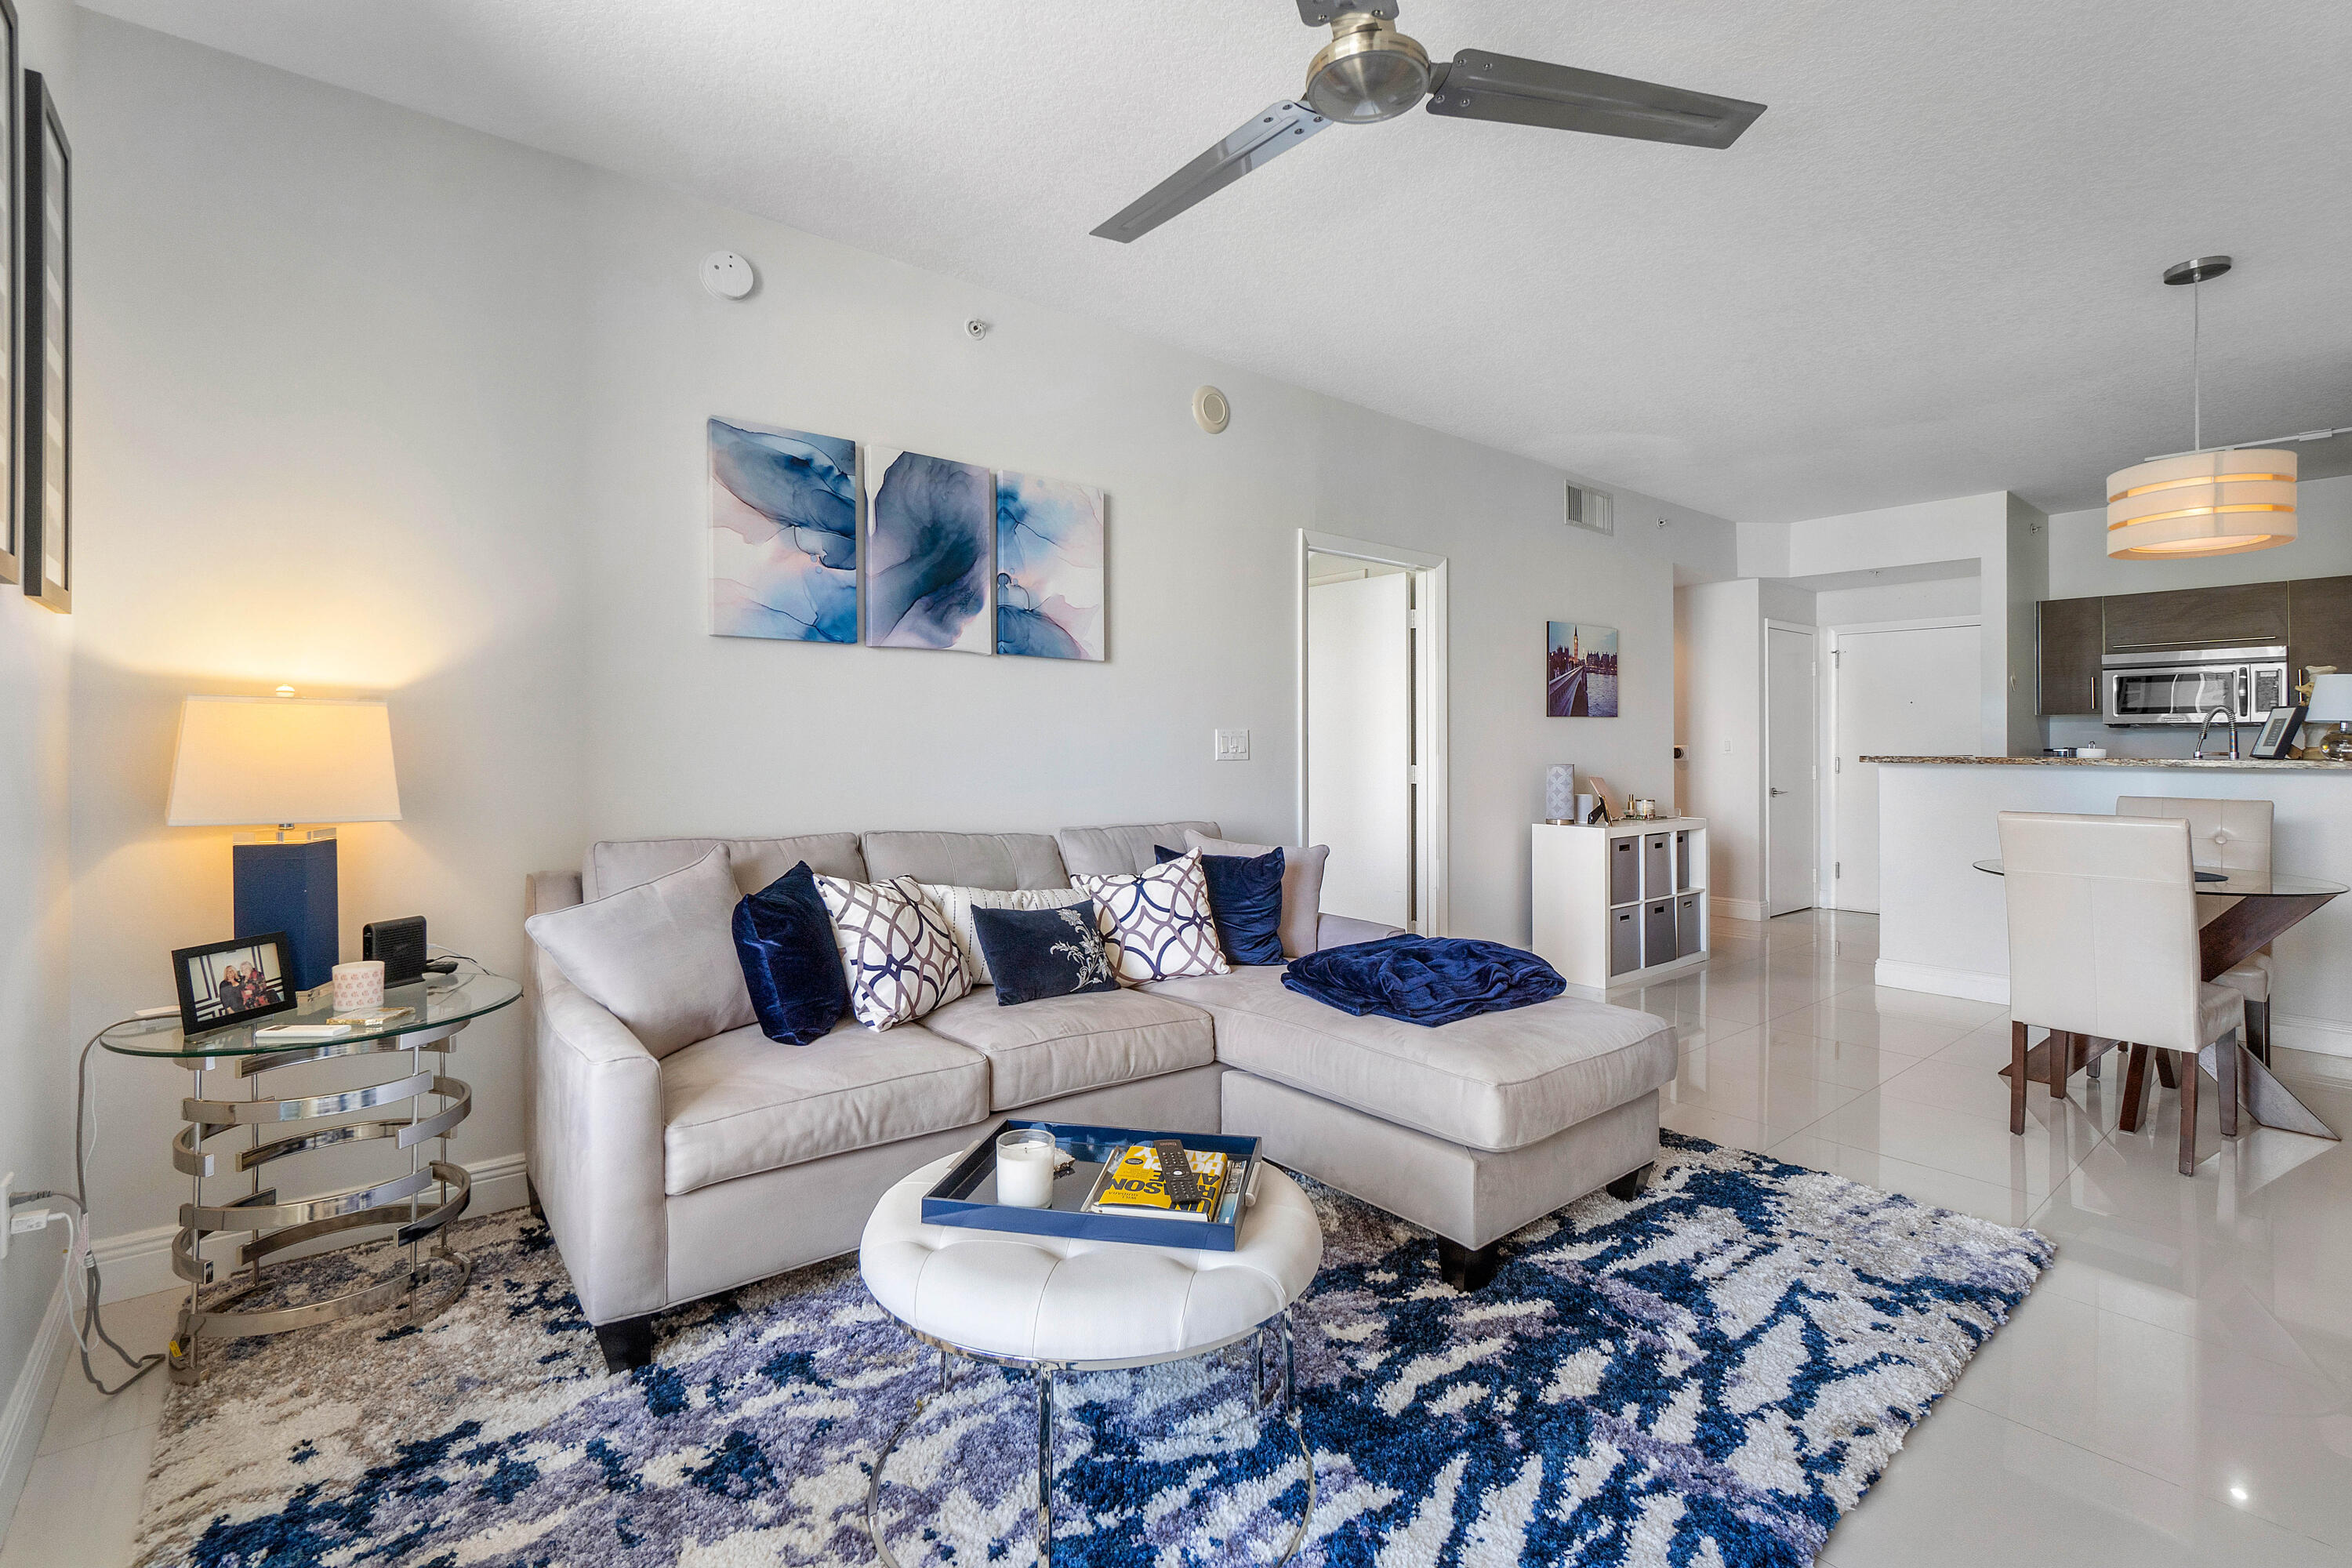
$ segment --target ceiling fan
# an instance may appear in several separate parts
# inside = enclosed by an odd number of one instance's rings
[[[1129,243],[1332,124],[1370,124],[1402,114],[1425,98],[1431,114],[1716,148],[1727,148],[1765,110],[1765,105],[1578,68],[1471,49],[1433,65],[1423,46],[1395,30],[1396,0],[1296,0],[1303,25],[1331,29],[1333,38],[1311,60],[1301,101],[1281,100],[1201,154],[1092,232],[1097,237]]]

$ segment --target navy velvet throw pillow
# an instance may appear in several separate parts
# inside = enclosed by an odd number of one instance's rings
[[[1036,910],[972,909],[972,917],[978,940],[993,979],[1000,1005],[1012,1005],[1036,1000],[1118,989],[1098,931],[1095,903],[1090,900],[1068,907]]]
[[[1226,957],[1235,963],[1253,965],[1282,964],[1286,960],[1279,935],[1285,858],[1280,847],[1256,857],[1202,856],[1202,860],[1214,926]],[[1157,862],[1163,864],[1181,858],[1183,852],[1155,845]]]
[[[740,900],[731,916],[733,939],[760,1026],[769,1039],[805,1046],[829,1034],[849,1006],[847,985],[831,921],[811,869],[804,860],[765,888]]]

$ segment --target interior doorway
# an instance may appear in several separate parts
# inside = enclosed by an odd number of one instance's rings
[[[1830,904],[1836,909],[1873,913],[1880,911],[1878,765],[1859,761],[1864,755],[1977,755],[1981,735],[1979,619],[1965,618],[1831,629],[1831,702],[1833,744],[1831,783],[1833,847]]]
[[[1767,788],[1764,814],[1765,914],[1777,916],[1811,908],[1817,903],[1817,846],[1818,690],[1815,628],[1768,620],[1766,625],[1764,779]]]
[[[1329,846],[1320,904],[1325,912],[1438,935],[1444,930],[1444,559],[1389,546],[1301,531],[1299,562],[1299,842]]]

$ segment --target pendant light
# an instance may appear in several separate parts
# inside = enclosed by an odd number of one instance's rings
[[[2201,438],[2201,282],[2230,271],[2232,262],[2227,255],[2185,260],[2165,270],[2162,280],[2168,285],[2188,285],[2192,290],[2192,430],[2196,449],[2151,460],[2110,475],[2107,487],[2107,553],[2114,559],[2162,559],[2244,552],[2288,543],[2295,540],[2296,455],[2287,450],[2240,447],[2203,448]]]

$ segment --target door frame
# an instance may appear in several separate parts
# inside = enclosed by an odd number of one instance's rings
[[[1767,920],[1774,917],[1772,831],[1769,803],[1772,768],[1772,695],[1770,635],[1774,630],[1813,637],[1812,674],[1808,680],[1813,709],[1814,748],[1809,764],[1813,772],[1816,853],[1813,858],[1810,903],[1798,908],[1821,908],[1820,825],[1821,689],[1819,680],[1822,627],[1766,616],[1759,648],[1761,701],[1762,765],[1758,784],[1762,863],[1760,911]]]
[[[1423,935],[1444,935],[1450,931],[1450,883],[1448,876],[1447,623],[1447,561],[1443,555],[1302,529],[1298,531],[1296,556],[1296,676],[1297,765],[1295,811],[1298,844],[1312,845],[1308,817],[1308,669],[1309,556],[1320,553],[1405,568],[1412,578],[1414,643],[1413,771],[1412,930]]]
[[[1981,615],[1924,617],[1844,624],[1819,628],[1827,637],[1830,658],[1822,666],[1821,712],[1827,714],[1828,725],[1816,724],[1821,760],[1832,763],[1831,773],[1818,775],[1827,782],[1827,789],[1820,792],[1821,824],[1817,831],[1817,907],[1832,910],[1843,907],[1838,900],[1838,879],[1832,874],[1837,853],[1836,834],[1838,793],[1842,777],[1835,763],[1838,752],[1837,707],[1840,637],[1914,630],[1975,627],[1982,637],[1983,618]]]

